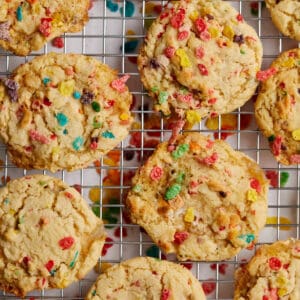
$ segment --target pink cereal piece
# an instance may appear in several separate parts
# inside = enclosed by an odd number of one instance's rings
[[[207,31],[205,31],[200,34],[200,38],[204,41],[209,41],[211,38],[211,36],[209,32]]]
[[[185,16],[185,10],[182,8],[180,8],[178,12],[173,15],[170,20],[170,23],[172,27],[177,29],[181,27],[183,24],[183,23]]]
[[[169,140],[169,145],[173,145],[178,136],[180,131],[183,127],[185,123],[185,121],[183,120],[179,120],[175,122],[174,123],[172,127],[172,134]]]
[[[202,163],[209,166],[213,165],[218,159],[218,155],[215,151],[211,156],[205,157],[207,158],[201,159],[197,158],[197,161],[200,163]]]
[[[204,57],[205,53],[204,48],[200,46],[201,47],[199,47],[195,49],[195,54],[197,58],[202,59]]]
[[[272,153],[276,156],[280,155],[281,152],[282,138],[281,136],[277,136],[273,142],[271,148]]]
[[[174,235],[174,243],[179,245],[181,244],[188,238],[189,234],[188,232],[184,231],[180,232],[176,232]]]
[[[175,55],[175,51],[176,51],[174,47],[170,46],[168,47],[166,47],[164,51],[165,56],[169,58],[171,58]]]
[[[163,12],[162,14],[161,12],[160,19],[162,20],[168,17],[169,15],[169,13],[167,12]]]
[[[126,86],[125,84],[130,77],[129,75],[124,75],[123,77],[116,79],[111,82],[111,87],[117,91],[121,93],[126,91]]]
[[[162,289],[164,290],[162,291],[160,300],[168,300],[171,294],[170,290],[166,289]]]
[[[150,178],[153,180],[158,180],[162,177],[163,173],[163,169],[158,166],[157,166],[153,167],[153,168],[150,173]]]
[[[207,31],[207,25],[204,19],[200,18],[198,18],[197,20],[196,18],[195,25],[197,30],[199,34],[203,32]]]
[[[258,180],[255,178],[251,178],[250,180],[250,184],[251,188],[255,189],[257,192],[258,193],[260,193],[262,188],[261,187],[259,180]]]
[[[277,69],[273,67],[270,68],[264,71],[258,71],[256,75],[257,80],[261,81],[265,81],[269,78],[277,73]]]
[[[293,154],[290,158],[290,162],[293,164],[300,164],[300,154]]]
[[[198,64],[198,68],[201,74],[201,75],[206,76],[208,75],[208,71],[205,65],[201,64]]]
[[[103,107],[107,108],[110,108],[114,106],[115,102],[115,100],[108,100],[106,101],[105,102],[105,106]]]
[[[207,149],[211,149],[213,147],[214,143],[215,142],[209,139],[207,142],[206,147]]]
[[[288,57],[291,57],[295,58],[297,56],[296,52],[292,51],[288,53]]]
[[[95,150],[96,150],[98,146],[97,142],[93,141],[90,145],[90,149]]]
[[[185,103],[191,104],[191,103],[193,99],[192,95],[190,94],[183,95],[181,94],[177,96],[178,100],[179,100]]]
[[[29,132],[30,138],[34,141],[40,142],[42,144],[49,144],[49,139],[45,136],[32,129]]]
[[[212,105],[216,103],[217,102],[217,98],[212,98],[208,100],[208,103]]]
[[[69,76],[73,75],[74,73],[73,67],[67,67],[65,70],[65,74]]]
[[[180,31],[182,32],[178,32],[177,38],[180,42],[181,41],[185,40],[188,36],[189,35],[188,31]]]

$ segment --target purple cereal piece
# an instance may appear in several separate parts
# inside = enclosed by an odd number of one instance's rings
[[[8,22],[3,22],[5,23],[0,23],[0,40],[4,40],[8,41],[10,38],[9,30],[10,26]]]
[[[17,82],[11,79],[4,79],[3,82],[7,89],[7,92],[10,98],[11,102],[17,102],[18,100],[18,90],[19,86]]]
[[[80,100],[82,104],[91,104],[93,101],[95,96],[93,92],[89,91],[86,89],[84,89],[82,93],[82,95]]]

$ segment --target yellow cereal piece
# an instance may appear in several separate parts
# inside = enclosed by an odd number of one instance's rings
[[[100,200],[100,189],[98,187],[94,187],[92,188],[91,188],[89,192],[89,196],[90,200],[96,203]]]
[[[51,151],[52,152],[52,156],[54,157],[58,155],[60,151],[60,147],[56,146],[57,147],[53,147]]]
[[[293,58],[289,58],[287,59],[283,61],[282,60],[281,66],[283,67],[290,68],[294,67],[295,63],[295,59]]]
[[[219,37],[220,33],[220,32],[217,28],[213,27],[210,27],[208,30],[212,38],[216,38]]]
[[[113,159],[106,157],[103,159],[103,163],[106,165],[111,166],[118,166],[118,163],[113,160]]]
[[[128,31],[127,29],[126,35],[128,36],[132,35],[136,35],[136,32],[130,29]],[[128,38],[128,42],[129,41],[137,40],[135,38]]]
[[[186,211],[186,212],[184,216],[184,221],[190,223],[194,221],[194,209],[193,207],[189,207]]]
[[[266,224],[270,225],[274,225],[274,227],[278,225],[277,220],[277,216],[270,216],[272,217],[267,217],[267,219]],[[284,217],[280,217],[279,220],[279,224],[291,225],[291,221],[288,218]],[[291,230],[291,226],[279,226],[279,230],[283,230],[288,231],[286,230]]]
[[[191,63],[189,58],[185,50],[180,48],[176,50],[176,54],[180,59],[180,65],[183,67],[191,67]]]
[[[226,25],[223,30],[223,35],[227,37],[230,41],[232,41],[235,34],[233,30],[230,26]]]
[[[9,212],[10,215],[15,215],[16,211],[12,209],[10,209]]]
[[[186,113],[186,118],[189,124],[192,125],[193,125],[201,121],[201,117],[199,113],[196,111],[192,110],[188,110]]]
[[[192,21],[196,21],[196,20],[199,16],[199,12],[198,11],[194,11],[190,13],[189,17]]]
[[[141,129],[141,124],[139,122],[135,122],[133,123],[131,128],[134,129]]]
[[[120,120],[125,121],[129,119],[129,115],[125,113],[122,113],[119,117]]]
[[[18,231],[14,229],[10,228],[11,229],[8,229],[4,236],[5,236],[5,237],[8,241],[12,241],[16,240]]]
[[[277,293],[278,293],[278,296],[281,297],[285,295],[286,293],[287,295],[287,289],[285,288],[280,288]]]
[[[292,132],[292,136],[295,141],[300,141],[300,128],[298,129],[297,129]]]
[[[55,27],[61,27],[63,26],[62,17],[61,19],[61,14],[57,13],[54,13],[52,16],[52,20],[51,24]]]
[[[217,117],[213,117],[215,118],[207,118],[206,122],[205,124],[208,129],[213,130],[217,130],[219,127],[219,118]]]
[[[282,276],[278,276],[276,279],[276,285],[281,288],[285,287],[287,283],[287,279],[286,278]]]
[[[67,80],[69,81],[64,81],[60,83],[58,89],[60,93],[64,96],[71,96],[73,94],[74,90],[75,84],[74,80]]]
[[[32,8],[33,14],[40,14],[41,10],[41,5],[37,2],[32,4]]]
[[[251,190],[250,188],[247,192],[247,200],[250,201],[254,202],[257,201],[257,194],[256,190],[255,190],[251,188]]]

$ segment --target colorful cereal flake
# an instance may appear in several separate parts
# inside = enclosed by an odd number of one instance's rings
[[[291,223],[291,221],[286,217],[279,217],[279,219],[278,220],[277,216],[270,216],[272,217],[267,217],[267,222],[265,223],[272,226],[273,227],[277,227],[278,225],[279,230],[283,230],[286,231],[291,230],[291,226],[287,226],[290,225]],[[286,225],[286,226],[283,226],[283,224]]]

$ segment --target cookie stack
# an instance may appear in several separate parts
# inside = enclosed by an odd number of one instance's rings
[[[246,103],[254,94],[260,82],[262,82],[255,108],[257,123],[269,141],[271,150],[278,162],[289,165],[300,163],[300,50],[294,49],[282,53],[266,71],[260,71],[262,60],[262,45],[255,31],[231,5],[221,0],[179,0],[168,4],[151,26],[140,51],[138,65],[142,82],[152,98],[155,110],[161,112],[163,117],[177,119],[176,127],[169,141],[159,144],[156,150],[134,176],[125,204],[132,222],[143,227],[152,239],[166,254],[174,253],[179,261],[219,261],[231,258],[245,248],[253,247],[266,222],[268,203],[268,181],[257,163],[225,142],[194,132],[179,134],[182,128],[190,129],[204,117],[213,117],[233,111]],[[117,77],[117,72],[92,57],[76,54],[63,54],[49,53],[18,67],[11,75],[0,82],[0,135],[14,164],[23,169],[44,169],[54,172],[61,170],[74,171],[85,167],[117,146],[128,134],[133,121],[130,110],[132,96],[126,85],[129,76]],[[32,175],[11,181],[0,190],[0,289],[22,297],[34,289],[63,288],[80,279],[97,263],[106,237],[102,221],[94,215],[79,193],[59,180],[45,175]],[[86,299],[205,299],[201,284],[188,270],[175,263],[148,258],[138,257],[123,262],[104,271],[87,294]],[[15,1],[0,1],[0,46],[19,55],[26,55],[62,33],[80,31],[88,19],[89,1],[34,1]],[[291,239],[262,247],[247,265],[237,270],[235,299],[299,299],[298,285],[300,248],[299,241]],[[271,1],[266,1],[274,22],[284,34],[299,40],[298,1]]]

